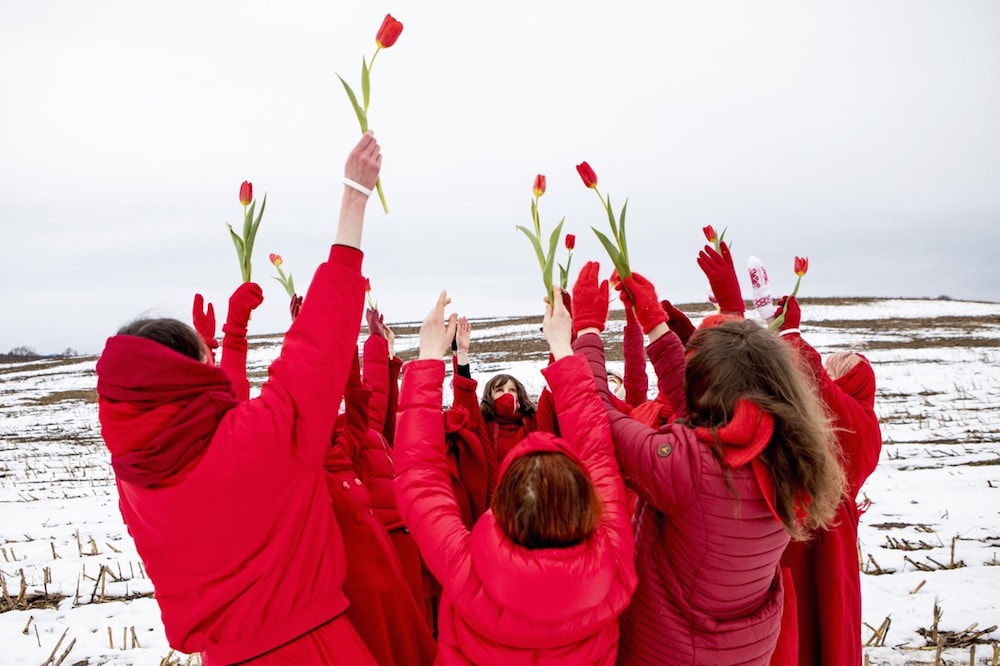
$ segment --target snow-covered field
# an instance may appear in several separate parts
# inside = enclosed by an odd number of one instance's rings
[[[936,664],[996,664],[1000,650],[1000,406],[1000,304],[936,300],[855,300],[803,302],[803,334],[824,355],[847,347],[864,351],[874,365],[879,384],[877,402],[885,443],[879,466],[862,491],[872,506],[862,518],[859,546],[862,568],[865,657],[873,665]],[[172,652],[166,643],[150,583],[119,515],[112,471],[100,437],[94,401],[94,357],[0,365],[0,664],[198,664],[198,659]],[[480,381],[501,370],[517,375],[536,396],[542,387],[539,318],[473,321],[473,372]],[[267,365],[276,355],[281,336],[254,338],[248,363],[252,381],[261,382]],[[399,324],[396,349],[404,359],[413,358],[416,326]],[[610,350],[620,342],[621,317],[610,321],[606,340]],[[197,556],[198,543],[179,543],[175,545]]]

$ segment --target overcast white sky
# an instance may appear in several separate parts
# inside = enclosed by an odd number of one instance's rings
[[[0,353],[23,344],[49,354],[68,348],[96,353],[121,324],[145,312],[190,320],[192,295],[201,291],[223,313],[241,274],[224,222],[241,222],[238,186],[246,178],[269,200],[255,251],[254,275],[267,297],[251,321],[251,333],[273,333],[287,327],[287,299],[266,256],[280,252],[302,292],[333,237],[344,157],[357,138],[357,123],[335,73],[358,85],[362,55],[370,56],[383,15],[389,11],[406,26],[397,44],[378,56],[372,75],[371,123],[384,149],[383,179],[391,213],[369,204],[365,268],[388,321],[421,320],[441,288],[450,290],[456,310],[474,316],[540,312],[541,279],[530,245],[514,226],[530,223],[531,182],[537,172],[549,177],[540,212],[545,231],[566,216],[565,230],[579,236],[573,269],[592,257],[611,265],[589,227],[607,228],[598,200],[581,185],[574,166],[587,159],[617,206],[629,197],[628,229],[633,268],[652,279],[665,299],[702,301],[705,281],[695,262],[705,224],[727,229],[740,267],[752,252],[768,265],[777,296],[791,288],[793,255],[807,255],[812,263],[799,295],[948,296],[1000,301],[1000,3],[993,1],[619,3],[515,0],[487,5],[453,1],[388,4],[365,2],[174,2],[13,0],[0,4],[0,279]]]

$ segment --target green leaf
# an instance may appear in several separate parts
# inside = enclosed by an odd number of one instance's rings
[[[240,264],[242,264],[244,253],[244,244],[242,238],[236,234],[231,225],[227,222],[226,224],[228,228],[235,247]]]
[[[627,265],[629,264],[627,244],[625,230],[625,218],[628,201],[627,198],[620,213],[619,226],[619,244],[624,263]]]
[[[544,271],[545,261],[545,257],[541,247],[539,241],[535,236],[531,234],[527,228],[518,224],[516,228],[526,235],[534,248],[540,266]]]
[[[370,97],[370,70],[365,58],[363,56],[362,63],[362,73],[361,82],[363,101],[363,108],[366,114],[369,107]]]
[[[546,294],[550,299],[550,303],[553,297],[552,284],[552,274],[555,261],[554,259],[563,224],[566,221],[564,217],[552,232],[549,239],[549,247],[543,268],[543,280],[546,290]]]
[[[568,284],[568,268],[564,268],[560,263],[558,266],[560,273],[560,286],[564,289],[566,289]]]
[[[605,209],[609,220],[609,224],[614,238],[617,244],[618,238],[618,232],[616,222],[611,203],[611,198],[609,194],[606,200]]]
[[[256,199],[247,207],[245,207],[245,212],[243,228],[243,236],[244,240],[248,237],[252,223],[253,216],[256,204]]]
[[[266,206],[266,194],[265,192],[260,210],[257,215],[249,230],[245,240],[247,249],[247,256],[251,258],[257,232]]]
[[[358,103],[357,99],[355,94],[347,82],[338,74],[338,78],[341,82],[358,118],[362,133],[364,133],[368,129],[366,113]]]
[[[627,265],[623,261],[622,255],[618,250],[613,242],[606,236],[596,229],[591,227],[599,239],[611,259],[621,278],[631,277],[631,273]]]

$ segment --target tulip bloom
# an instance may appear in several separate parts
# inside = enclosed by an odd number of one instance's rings
[[[252,184],[248,181],[243,181],[240,187],[239,196],[240,203],[244,206],[248,206],[253,199]]]
[[[798,291],[801,283],[801,278],[808,272],[808,258],[804,257],[795,256],[793,267],[794,272],[797,276],[795,284],[790,294],[790,297],[796,297]],[[778,330],[784,322],[784,311],[774,319],[770,325],[771,330]]]
[[[281,255],[272,252],[269,256],[270,261],[274,265],[278,272],[279,276],[274,278],[282,285],[288,295],[294,299],[296,295],[294,285],[293,278],[291,274],[286,275],[282,268],[283,262]]]
[[[713,226],[709,225],[704,227],[703,228],[703,232],[708,242],[713,244],[717,241],[717,236]]]
[[[538,174],[535,178],[533,186],[533,192],[535,197],[541,197],[545,193],[546,189],[546,178],[543,174]]]
[[[808,270],[808,257],[800,257],[796,256],[794,260],[794,271],[796,275],[800,277],[805,275]]]
[[[598,181],[596,174],[587,162],[585,161],[575,166],[585,186],[592,189],[597,187]]]
[[[379,48],[389,48],[396,42],[401,33],[403,28],[403,24],[395,19],[388,13],[384,19],[376,35],[376,43]]]
[[[575,247],[575,243],[576,239],[575,235],[571,234],[567,234],[565,238],[565,246],[567,250],[573,250]]]

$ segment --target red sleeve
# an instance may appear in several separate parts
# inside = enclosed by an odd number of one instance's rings
[[[309,464],[321,464],[332,433],[338,406],[343,396],[352,361],[356,355],[364,298],[364,280],[360,271],[362,254],[358,249],[337,245],[332,248],[329,260],[319,266],[308,290],[307,302],[285,335],[280,355],[270,366],[268,379],[262,387],[260,396],[245,403],[251,427],[269,442],[290,441],[296,454]]]
[[[388,342],[384,336],[373,334],[368,336],[363,347],[363,371],[364,382],[371,391],[368,408],[369,412],[370,427],[384,433],[387,420],[390,387],[390,368],[388,350]]]
[[[401,357],[395,356],[390,360],[389,367],[389,386],[387,411],[384,434],[389,446],[393,447],[396,422],[396,416],[398,408],[399,390],[399,385],[398,381],[401,369],[403,363]]]
[[[646,370],[646,357],[644,347],[644,335],[640,325],[636,323],[627,323],[623,329],[624,383],[625,391],[625,402],[629,405],[634,407],[646,401],[648,393],[648,376]]]
[[[657,377],[659,396],[661,400],[665,399],[673,410],[675,417],[679,418],[687,415],[688,411],[684,389],[684,347],[677,335],[670,331],[648,345],[647,351]]]
[[[669,514],[689,506],[695,499],[701,472],[700,444],[690,429],[679,425],[674,425],[662,430],[657,430],[635,420],[616,409],[611,402],[607,381],[604,350],[600,336],[591,333],[579,336],[573,344],[574,350],[583,353],[589,364],[609,420],[618,463],[627,484],[660,512]]]
[[[241,401],[249,400],[249,384],[246,371],[246,363],[248,347],[246,336],[246,330],[231,326],[227,322],[222,328],[224,334],[221,345],[222,349],[220,361],[220,366],[227,375],[232,383],[235,395]]]
[[[353,467],[358,473],[358,459],[366,442],[369,423],[368,405],[370,392],[361,381],[359,360],[355,352],[344,395],[345,403],[345,426],[343,430],[338,436],[338,442],[350,458]]]
[[[435,360],[416,360],[407,364],[401,393],[394,461],[396,471],[395,490],[398,506],[404,521],[416,542],[428,568],[447,590],[452,582],[466,579],[471,564],[470,550],[471,534],[463,523],[460,510],[452,489],[445,445],[445,434],[442,410],[444,362]]]

